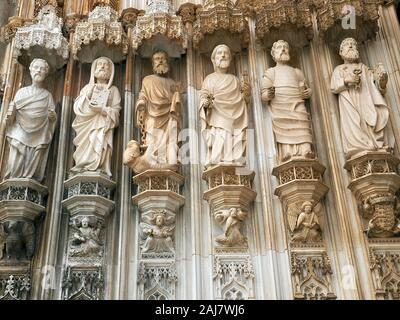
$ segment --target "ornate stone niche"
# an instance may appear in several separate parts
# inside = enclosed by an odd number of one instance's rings
[[[313,31],[310,1],[306,0],[296,1],[295,3],[291,0],[284,0],[273,2],[265,0],[257,7],[257,11],[255,12],[256,22],[256,37],[263,42],[266,47],[271,47],[274,42],[282,39],[288,41],[293,47],[302,48],[313,38]]]
[[[103,272],[101,267],[87,268],[77,268],[67,267],[64,273],[62,284],[62,300],[100,300],[104,298],[104,283]]]
[[[377,300],[400,300],[400,255],[397,248],[388,248],[384,249],[374,248],[370,248],[370,268],[372,273],[376,296]]]
[[[161,48],[166,51],[170,57],[179,57],[184,54],[188,44],[188,35],[181,17],[176,15],[173,10],[171,0],[155,0],[148,2],[145,14],[138,17],[135,28],[133,30],[131,42],[132,47],[135,51],[139,51],[142,57],[151,57],[155,50]]]
[[[365,151],[355,156],[346,162],[345,168],[349,171],[351,181],[348,187],[353,193],[359,205],[359,211],[363,219],[364,225],[364,229],[369,238],[384,238],[396,236],[400,234],[400,230],[398,214],[398,201],[396,194],[400,187],[400,177],[398,174],[398,167],[400,160],[389,153],[384,151]]]
[[[337,299],[332,288],[332,270],[330,260],[325,251],[318,252],[296,251],[292,251],[291,256],[291,268],[292,280],[294,295],[294,299],[299,300],[332,300]]]
[[[89,14],[87,21],[78,22],[76,25],[75,30],[71,44],[71,51],[75,60],[79,60],[83,63],[90,63],[98,57],[103,56],[110,58],[114,62],[120,62],[124,59],[128,51],[128,40],[123,28],[122,23],[118,21],[118,15],[115,10],[108,6],[96,6]]]
[[[228,256],[222,256],[218,255],[214,257],[213,273],[215,298],[218,300],[242,300],[255,299],[254,286],[254,280],[255,276],[253,266],[251,260],[250,255],[245,256],[240,254],[236,255],[233,254]]]
[[[313,0],[317,11],[317,22],[320,33],[324,38],[327,41],[335,45],[339,46],[342,39],[349,37],[355,38],[356,40],[360,42],[375,38],[378,28],[379,13],[378,13],[380,2],[375,0]],[[349,15],[350,11],[349,10],[350,7],[354,8],[355,18],[355,28],[350,28],[350,20],[343,18]]]
[[[69,49],[67,40],[64,37],[62,31],[63,21],[57,15],[55,6],[47,5],[42,8],[36,17],[37,21],[36,23],[18,28],[15,37],[15,55],[18,56],[19,61],[26,66],[28,66],[34,58],[41,58],[46,60],[52,69],[59,69],[65,64],[69,56]]]
[[[156,261],[143,261],[139,263],[138,278],[138,299],[143,300],[174,300],[175,298],[176,283],[178,280],[175,263],[174,261]]]
[[[196,48],[202,52],[211,52],[214,47],[219,44],[224,43],[230,47],[233,52],[238,52],[247,47],[249,42],[249,28],[248,23],[242,11],[234,6],[234,2],[230,0],[207,0],[202,8],[198,8],[196,14],[197,18],[193,26],[193,43]]]

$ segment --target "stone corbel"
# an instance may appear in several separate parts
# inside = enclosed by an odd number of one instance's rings
[[[181,5],[178,10],[177,14],[182,18],[182,21],[186,27],[189,37],[192,38],[193,36],[193,23],[195,22],[196,18],[196,10],[200,7],[196,5],[188,2]]]
[[[398,167],[400,160],[390,153],[383,151],[365,151],[347,161],[345,167],[349,171],[351,181],[348,187],[353,193],[359,205],[359,211],[363,219],[364,224],[364,228],[369,238],[384,238],[398,236],[400,233],[400,226],[398,214],[398,201],[396,194],[400,187],[400,177],[398,173]]]

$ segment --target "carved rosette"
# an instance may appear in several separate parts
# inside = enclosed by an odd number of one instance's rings
[[[243,47],[247,47],[250,39],[248,23],[242,11],[234,6],[233,0],[207,0],[202,8],[198,8],[196,14],[197,18],[193,26],[193,43],[196,48],[199,48],[203,51],[210,51],[218,44],[220,44],[220,37],[210,37],[214,34],[220,31],[224,31],[228,33],[228,36],[224,35],[224,42],[235,51],[239,51]],[[231,39],[233,34],[241,40],[238,47],[238,41]]]
[[[172,57],[178,57],[185,52],[188,45],[188,35],[180,16],[175,15],[169,8],[165,9],[164,6],[160,7],[156,7],[147,9],[144,16],[139,16],[137,20],[136,25],[133,31],[131,43],[133,49],[138,51],[140,47],[143,56],[151,56],[155,47],[154,38],[157,37],[163,37],[167,39],[164,50]]]
[[[375,38],[375,36],[378,30],[379,9],[380,1],[372,0],[313,0],[317,9],[317,22],[321,35],[327,40],[335,44],[339,45],[341,40],[347,37],[351,37],[360,42]],[[353,25],[351,20],[354,16],[355,20],[355,25]],[[351,17],[350,19],[346,17]]]
[[[399,251],[381,250],[373,248],[370,251],[370,268],[372,272],[374,285],[375,286],[376,298],[379,300],[400,300],[400,255]]]
[[[280,0],[282,1],[268,2],[260,6],[256,12],[256,34],[257,38],[263,41],[266,47],[271,47],[274,42],[281,39],[288,41],[293,46],[300,48],[308,44],[308,43],[313,37],[313,32],[312,19],[310,5],[310,1],[305,0],[293,2],[292,0]]]
[[[249,255],[233,255],[218,255],[214,257],[213,272],[214,286],[215,298],[218,300],[242,300],[255,299],[254,286],[254,281],[255,275],[251,259]]]
[[[114,62],[122,61],[128,52],[128,41],[121,22],[118,21],[118,13],[110,7],[106,6],[96,6],[89,14],[88,20],[77,23],[71,45],[71,51],[75,60],[79,60],[87,63],[91,62],[96,58],[98,54],[108,57]],[[92,44],[96,42],[94,46]]]
[[[384,152],[366,151],[362,153],[346,162],[345,168],[349,171],[351,181],[348,187],[353,193],[359,205],[359,211],[363,218],[364,225],[368,238],[383,238],[396,236],[400,233],[398,217],[398,208],[396,194],[400,187],[400,178],[397,167],[400,161],[390,153]]]
[[[326,168],[316,160],[310,159],[293,159],[274,168],[272,173],[279,179],[279,186],[275,189],[275,193],[280,199],[283,205],[284,210],[289,229],[290,235],[293,235],[297,218],[300,213],[305,202],[308,201],[313,204],[313,215],[317,215],[321,220],[323,214],[319,212],[322,210],[320,202],[324,195],[328,192],[328,188],[322,181],[322,176]],[[319,221],[321,225],[323,221]]]
[[[45,6],[40,11],[37,18],[37,23],[31,25],[18,28],[15,37],[15,54],[23,64],[28,65],[35,58],[41,58],[46,60],[52,68],[57,69],[62,67],[67,61],[69,54],[69,49],[67,40],[63,37],[62,28],[63,23],[62,19],[57,17],[56,10],[53,6]]]
[[[296,252],[291,252],[291,267],[292,281],[294,293],[294,298],[300,300],[332,300],[337,299],[332,288],[332,270],[330,260],[325,252],[318,253]]]

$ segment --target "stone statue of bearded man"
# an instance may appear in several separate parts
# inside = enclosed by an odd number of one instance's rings
[[[92,64],[90,82],[81,91],[74,104],[74,112],[76,116],[72,126],[76,133],[76,136],[73,142],[76,147],[73,157],[75,161],[75,165],[71,170],[73,174],[91,171],[95,171],[106,174],[111,177],[111,158],[113,147],[113,132],[119,123],[119,118],[121,97],[118,88],[112,85],[114,76],[114,63],[108,58],[102,57],[95,60]]]

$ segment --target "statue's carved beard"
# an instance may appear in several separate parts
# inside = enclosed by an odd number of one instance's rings
[[[290,55],[287,53],[280,53],[282,54],[277,54],[275,57],[275,61],[278,62],[286,62],[290,61]]]
[[[34,78],[32,79],[38,82],[40,82],[44,80],[44,77],[40,74],[33,74],[32,78]]]
[[[109,80],[110,76],[109,72],[108,72],[104,70],[100,70],[95,72],[95,76],[97,79],[104,80]]]
[[[169,66],[166,64],[161,64],[163,63],[156,65],[155,65],[153,69],[156,74],[162,75],[168,73],[169,69]]]
[[[342,55],[342,57],[346,60],[350,62],[357,62],[359,59],[359,53],[357,49],[349,49],[345,51],[344,51]]]
[[[229,59],[221,59],[223,58],[216,60],[216,64],[218,68],[226,69],[228,68],[230,63]]]

